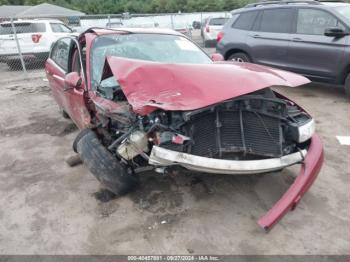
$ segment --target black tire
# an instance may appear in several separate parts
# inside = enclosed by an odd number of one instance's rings
[[[229,56],[228,60],[230,61],[245,62],[251,62],[251,60],[247,54],[240,52],[236,53],[235,53]]]
[[[136,187],[138,183],[137,177],[129,173],[126,167],[120,163],[120,161],[107,150],[102,144],[96,135],[95,132],[89,129],[85,129],[79,133],[73,144],[74,149],[77,151],[80,157],[89,170],[104,187],[118,196],[126,194]]]
[[[209,48],[211,45],[210,46],[210,41],[207,40],[203,40],[203,44],[205,48]]]
[[[6,62],[7,65],[11,71],[18,71],[23,70],[22,66],[21,61],[14,60],[10,60]]]
[[[346,78],[345,80],[344,87],[345,92],[346,96],[350,98],[350,73],[349,73]]]
[[[62,114],[63,118],[68,119],[70,119],[70,117],[66,111],[62,110]]]

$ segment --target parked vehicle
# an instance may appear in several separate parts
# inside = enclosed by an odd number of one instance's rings
[[[108,22],[106,25],[107,28],[118,28],[123,27],[123,24],[120,20],[119,22]]]
[[[10,22],[4,22],[0,24],[0,61],[7,63],[10,68],[20,68],[20,57],[15,38],[13,27],[15,28],[19,45],[24,59],[26,62],[35,61],[45,61],[48,57],[51,46],[58,38],[71,34],[72,30],[59,20],[17,20],[12,23]]]
[[[55,43],[46,64],[47,77],[55,100],[81,130],[74,142],[73,147],[94,176],[109,190],[118,195],[125,194],[138,183],[137,174],[150,169],[164,173],[174,170],[189,170],[217,174],[259,174],[282,169],[291,165],[302,163],[300,174],[282,198],[258,223],[264,228],[269,229],[289,210],[295,206],[314,181],[320,170],[323,160],[323,148],[319,137],[315,132],[315,122],[307,112],[291,100],[270,89],[271,86],[300,86],[310,81],[298,74],[247,63],[223,62],[221,54],[214,54],[211,58],[193,42],[176,31],[161,29],[136,29],[110,30],[92,28],[76,38],[70,37],[62,38]]]
[[[218,17],[209,17],[204,21],[201,33],[201,35],[203,39],[203,43],[205,47],[211,47],[216,45],[217,36],[218,34],[222,29],[224,25],[228,20],[230,18]]]
[[[295,1],[265,2],[248,5],[244,8],[232,12],[232,17],[219,36],[217,50],[228,60],[251,62],[280,68],[302,74],[315,81],[344,85],[346,92],[350,97],[350,38],[349,34],[350,22],[350,4],[338,2],[322,2],[309,0],[307,1]]]
[[[195,29],[201,29],[201,22],[199,21],[193,21],[192,23],[192,27]]]

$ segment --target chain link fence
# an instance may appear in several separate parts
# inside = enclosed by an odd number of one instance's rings
[[[127,27],[136,28],[134,27],[148,28],[152,27],[167,28],[171,28],[179,31],[192,37],[195,30],[199,30],[200,24],[208,17],[228,17],[230,12],[219,12],[211,13],[187,13],[165,14],[131,14],[127,13],[108,15],[88,15],[77,17],[56,17],[44,18],[44,13],[42,18],[32,18],[23,17],[19,18],[5,17],[0,17],[0,74],[18,75],[18,77],[28,77],[42,73],[44,77],[44,65],[52,45],[58,38],[71,34],[78,34],[91,27],[114,28]]]

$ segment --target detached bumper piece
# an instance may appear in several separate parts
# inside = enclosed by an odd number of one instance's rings
[[[323,163],[324,155],[323,146],[320,138],[316,133],[312,138],[311,143],[309,147],[308,152],[302,164],[299,175],[294,182],[277,203],[263,216],[258,220],[258,224],[267,231],[271,229],[289,210],[294,210],[296,206],[302,197],[311,186],[315,180],[320,170]]]
[[[155,146],[153,146],[149,161],[149,164],[157,166],[166,166],[179,165],[191,170],[202,172],[217,174],[250,174],[265,173],[281,169],[301,162],[301,169],[299,175],[289,189],[282,197],[268,212],[268,213],[259,219],[258,224],[267,231],[271,229],[273,225],[279,221],[288,211],[294,209],[302,197],[315,180],[321,168],[323,161],[323,146],[319,136],[315,134],[312,138],[308,151],[305,150],[278,158],[274,158],[263,160],[250,160],[242,161],[217,159],[209,158],[178,152]]]

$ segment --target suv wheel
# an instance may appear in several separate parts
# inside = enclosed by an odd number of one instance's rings
[[[350,97],[350,73],[349,73],[346,78],[345,81],[344,87],[346,95],[349,97]]]
[[[243,62],[251,62],[250,58],[245,53],[239,52],[240,53],[235,53],[230,56],[229,56],[228,60],[230,61]]]

